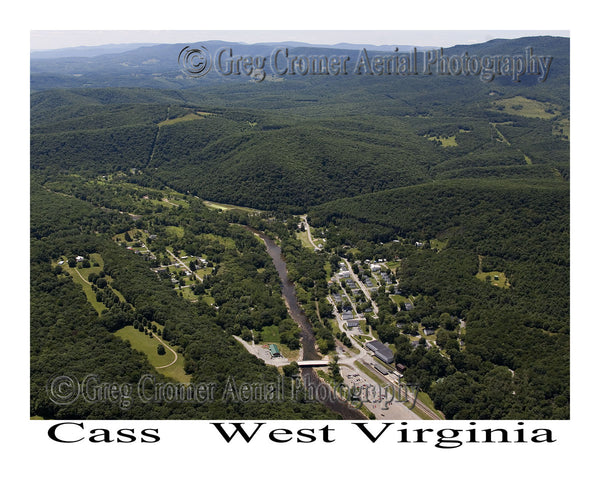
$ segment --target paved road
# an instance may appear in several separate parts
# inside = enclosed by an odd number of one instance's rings
[[[345,258],[341,258],[346,264],[349,271],[351,277],[360,288],[363,292],[365,296],[371,304],[373,308],[373,312],[376,316],[378,313],[378,307],[376,303],[372,301],[372,298],[369,291],[356,274],[353,272],[351,263]]]
[[[175,259],[178,264],[182,266],[201,282],[203,281],[201,277],[190,269],[183,261],[173,254],[170,250],[166,249],[166,252]]]
[[[319,248],[314,242],[311,234],[311,230],[307,220],[307,215],[304,215],[300,217],[303,224],[304,224],[308,237],[308,239],[311,244],[315,249],[319,249]]]

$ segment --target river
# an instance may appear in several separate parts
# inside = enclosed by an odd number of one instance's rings
[[[318,360],[322,358],[316,350],[316,340],[309,320],[304,313],[298,302],[294,285],[289,279],[287,273],[287,266],[281,254],[281,249],[270,237],[259,231],[247,226],[243,226],[262,239],[266,246],[267,252],[272,259],[281,281],[282,287],[282,294],[291,317],[299,326],[301,330],[302,360]],[[345,419],[357,420],[366,418],[361,412],[335,396],[332,389],[324,382],[320,380],[313,368],[302,368],[301,371],[304,384],[309,393],[317,400]]]

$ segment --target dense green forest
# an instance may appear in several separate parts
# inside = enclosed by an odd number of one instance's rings
[[[31,134],[31,414],[49,418],[331,418],[335,415],[320,404],[287,400],[279,403],[136,404],[125,410],[115,405],[82,402],[60,407],[48,400],[46,386],[52,375],[96,373],[106,382],[131,382],[148,372],[169,381],[120,335],[131,330],[162,339],[183,357],[181,374],[191,381],[224,383],[231,376],[243,382],[283,382],[289,391],[291,378],[248,353],[232,335],[251,342],[274,330],[292,352],[300,346],[300,330],[290,317],[281,296],[279,277],[262,244],[244,225],[265,232],[278,242],[322,355],[334,351],[339,337],[332,331],[329,277],[343,257],[354,263],[382,257],[396,262],[390,273],[399,282],[397,295],[415,300],[409,312],[384,288],[373,296],[380,314],[366,314],[367,322],[381,340],[393,346],[396,362],[407,366],[406,379],[420,384],[447,418],[569,418],[569,39],[541,37],[492,42],[474,47],[474,52],[516,51],[528,46],[555,53],[552,73],[545,83],[497,81],[486,83],[470,77],[293,78],[275,82],[211,81],[203,85],[183,80],[158,61],[158,73],[144,66],[135,81],[114,62],[125,54],[98,60],[97,71],[84,69],[80,80],[66,73],[72,67],[58,60],[32,61]],[[298,214],[305,214],[327,245],[317,253],[305,247],[298,237]],[[409,341],[425,327],[435,330],[435,347]],[[173,256],[186,257],[190,275],[163,267]],[[205,200],[255,209],[216,210],[205,207]],[[489,278],[500,273],[507,279],[507,289],[492,285]],[[160,45],[153,53],[162,60],[171,50]],[[84,277],[75,256],[84,256],[88,266]],[[146,50],[129,54],[131,63],[144,57]]]

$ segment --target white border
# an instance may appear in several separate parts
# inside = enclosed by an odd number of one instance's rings
[[[420,475],[444,478],[497,478],[533,476],[545,478],[565,478],[576,468],[581,472],[594,461],[595,387],[589,366],[595,367],[595,327],[597,307],[590,303],[595,298],[596,242],[597,123],[591,113],[597,93],[596,25],[592,24],[593,12],[562,2],[527,3],[513,0],[493,3],[471,2],[426,2],[414,5],[403,2],[326,2],[310,0],[284,6],[283,2],[217,2],[213,5],[197,2],[126,2],[112,0],[90,4],[60,1],[20,5],[17,14],[5,12],[10,27],[1,32],[5,49],[3,99],[2,131],[6,145],[2,184],[5,201],[4,212],[3,258],[15,267],[5,266],[1,289],[5,306],[4,351],[8,386],[3,387],[2,404],[7,429],[3,433],[10,442],[5,458],[5,470],[40,474],[47,478],[104,478],[109,475],[151,475],[166,478],[185,475],[262,478],[267,475],[288,478],[331,475]],[[30,422],[28,418],[29,363],[28,338],[28,230],[28,96],[28,50],[30,29],[195,29],[208,27],[215,29],[309,29],[491,29],[570,29],[572,41],[572,251],[572,420],[567,422],[534,422],[553,429],[560,441],[553,445],[470,445],[443,451],[430,445],[369,445],[354,436],[341,433],[348,425],[340,425],[340,441],[331,445],[293,445],[273,446],[269,441],[250,446],[222,445],[205,432],[210,425],[198,422],[142,422],[151,427],[159,424],[164,440],[155,445],[57,445],[46,438],[47,422]],[[136,422],[98,422],[128,425]],[[296,422],[306,427],[311,422]]]

